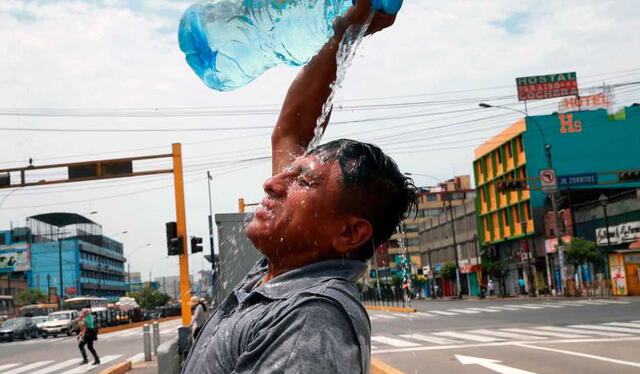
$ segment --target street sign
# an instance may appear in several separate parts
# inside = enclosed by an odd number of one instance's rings
[[[593,185],[598,183],[597,173],[586,173],[584,174],[578,174],[558,176],[558,182],[560,186],[572,186],[589,185]]]
[[[565,73],[524,77],[516,78],[519,101],[547,99],[556,97],[571,96],[576,96],[579,94],[578,90],[576,74],[575,72]]]
[[[542,192],[547,193],[553,193],[557,192],[558,188],[558,183],[555,170],[553,169],[544,169],[540,171],[540,178],[541,188]]]

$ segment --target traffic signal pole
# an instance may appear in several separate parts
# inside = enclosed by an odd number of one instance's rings
[[[566,278],[566,272],[564,252],[561,229],[562,227],[561,218],[559,214],[557,192],[553,192],[550,196],[555,219],[554,220],[556,232],[558,252],[559,259],[560,265],[560,285],[563,292],[565,288],[564,281]],[[545,156],[547,163],[548,169],[553,169],[551,154],[551,145],[546,143],[545,148]]]
[[[189,326],[191,322],[191,311],[189,303],[190,299],[190,285],[189,274],[188,257],[186,221],[186,213],[184,193],[183,176],[181,147],[181,143],[173,143],[172,148],[173,172],[176,209],[176,217],[177,231],[178,237],[183,237],[182,244],[183,248],[182,252],[179,256],[180,282],[180,294],[182,318],[182,326]]]

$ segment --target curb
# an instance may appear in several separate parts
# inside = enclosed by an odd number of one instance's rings
[[[405,374],[405,373],[390,366],[380,360],[373,357],[371,359],[371,374]]]
[[[404,307],[382,306],[370,306],[366,305],[364,309],[371,310],[379,310],[393,312],[415,313],[418,310],[415,308]]]
[[[130,360],[126,360],[128,361],[125,361],[110,367],[100,372],[100,374],[123,374],[127,372],[132,369],[132,363]]]
[[[150,324],[154,322],[158,322],[159,323],[177,319],[181,318],[181,316],[172,316],[174,317],[169,317],[133,323],[125,324],[109,327],[99,329],[98,334],[102,334],[110,332],[118,331],[142,326],[145,324]]]

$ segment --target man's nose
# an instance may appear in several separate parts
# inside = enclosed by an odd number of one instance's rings
[[[287,184],[287,180],[282,174],[278,174],[267,179],[264,183],[263,188],[265,192],[269,195],[278,196],[283,196],[286,192]]]

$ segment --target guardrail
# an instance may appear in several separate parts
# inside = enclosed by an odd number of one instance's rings
[[[398,286],[389,286],[385,287],[381,287],[379,290],[372,288],[360,291],[360,299],[364,305],[381,306],[387,306],[406,307],[409,303],[410,297],[405,289]]]

